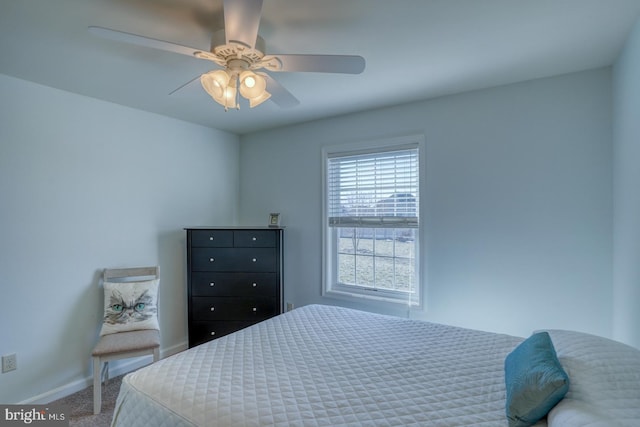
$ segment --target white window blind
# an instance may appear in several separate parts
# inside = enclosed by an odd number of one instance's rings
[[[327,166],[328,202],[328,219],[330,227],[405,228],[418,228],[419,195],[418,146],[390,151],[349,155],[339,154],[334,156],[329,155]]]

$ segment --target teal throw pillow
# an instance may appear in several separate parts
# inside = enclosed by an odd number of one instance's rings
[[[540,332],[531,336],[515,348],[505,359],[506,411],[509,427],[526,427],[531,426],[544,417],[566,394],[569,388],[569,377],[562,367],[557,357],[551,338],[547,332]]]

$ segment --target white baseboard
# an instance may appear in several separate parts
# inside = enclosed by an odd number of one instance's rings
[[[46,404],[82,390],[92,384],[91,378],[85,378],[65,385],[19,402],[20,405],[37,404]]]
[[[65,397],[82,390],[92,385],[93,380],[91,375],[82,379],[77,380],[41,394],[30,398],[18,403],[19,404],[46,404]],[[117,364],[112,363],[109,370],[109,377],[112,378],[135,370],[150,364],[152,360],[152,356],[142,356],[144,357],[132,358],[127,360],[117,361]],[[161,359],[165,358],[185,350],[188,348],[187,342],[184,342],[165,349],[161,349],[160,354]]]

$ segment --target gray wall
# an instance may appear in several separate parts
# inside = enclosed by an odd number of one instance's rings
[[[0,354],[17,353],[18,370],[0,375],[0,402],[49,401],[55,397],[86,386],[91,374],[90,353],[97,340],[103,309],[98,278],[102,268],[160,264],[161,269],[160,320],[162,331],[162,351],[164,355],[186,348],[185,226],[232,223],[236,216],[238,181],[238,136],[83,97],[0,75],[0,259]]]
[[[613,272],[614,290],[614,338],[640,347],[640,165],[640,20],[629,38],[623,51],[614,67],[614,190],[614,268]]]
[[[612,194],[611,71],[607,68],[511,85],[248,135],[241,138],[240,223],[266,223],[268,212],[280,212],[285,227],[285,299],[298,306],[313,303],[340,304],[392,314],[404,314],[402,309],[341,303],[321,296],[321,146],[423,132],[427,141],[426,181],[420,184],[428,206],[423,219],[428,239],[422,252],[426,258],[426,311],[409,315],[433,321],[527,336],[535,329],[551,327],[580,330],[607,336],[612,336]]]

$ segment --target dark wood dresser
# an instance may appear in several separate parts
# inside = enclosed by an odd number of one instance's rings
[[[283,312],[283,284],[282,275],[283,253],[283,228],[267,227],[205,227],[200,228],[187,228],[188,333],[189,348],[249,326]]]

